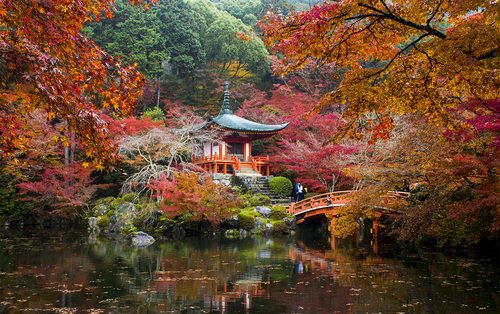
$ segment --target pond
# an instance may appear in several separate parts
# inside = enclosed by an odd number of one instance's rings
[[[390,243],[381,242],[378,255],[372,252],[373,239],[366,237],[353,246],[351,240],[337,241],[334,251],[327,237],[313,232],[300,232],[294,236],[272,237],[249,236],[244,238],[207,237],[187,238],[176,241],[162,238],[147,248],[135,248],[126,244],[97,239],[87,234],[41,232],[29,234],[4,230],[0,237],[0,313],[455,313],[500,313],[499,268],[497,263],[484,259],[452,256],[433,252],[404,252]]]

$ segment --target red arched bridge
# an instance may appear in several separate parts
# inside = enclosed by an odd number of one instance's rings
[[[296,217],[297,224],[303,223],[306,219],[315,218],[319,216],[323,216],[333,217],[341,214],[342,206],[347,205],[353,198],[355,191],[340,191],[338,192],[333,192],[321,194],[301,201],[296,203],[292,203],[288,209],[288,212]],[[410,194],[409,192],[389,191],[382,203],[379,207],[375,207],[379,217],[383,215],[394,216],[400,215],[399,213],[384,206],[392,199],[404,199],[408,198]]]

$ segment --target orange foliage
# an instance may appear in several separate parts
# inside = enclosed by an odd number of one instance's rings
[[[80,30],[85,22],[99,20],[103,14],[111,18],[113,5],[110,0],[84,1],[57,0],[23,1],[4,0],[0,2],[0,69],[2,73],[0,80],[0,150],[5,155],[13,154],[23,149],[28,139],[19,136],[19,130],[24,128],[24,121],[34,109],[43,109],[49,122],[55,119],[66,121],[65,130],[74,130],[87,149],[86,153],[99,165],[112,162],[118,156],[114,153],[106,125],[99,115],[99,106],[122,115],[130,113],[140,93],[145,77],[136,70],[135,66],[127,67],[122,65],[81,34]],[[137,5],[142,5],[142,0],[130,0]]]

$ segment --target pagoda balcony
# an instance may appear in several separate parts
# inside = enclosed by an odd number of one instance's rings
[[[238,174],[242,175],[247,174],[259,174],[265,176],[269,176],[270,172],[270,168],[269,157],[249,156],[245,159],[242,155],[223,155],[213,154],[215,155],[192,157],[192,163],[202,168],[206,171],[212,174],[219,173],[236,175]]]

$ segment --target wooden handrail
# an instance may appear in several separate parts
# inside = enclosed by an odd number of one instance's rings
[[[229,162],[231,161],[235,161],[235,157],[236,159],[238,158],[234,155],[219,155],[216,154],[208,156],[192,157],[193,163],[196,163],[211,162],[216,161],[225,161]],[[264,164],[268,164],[269,160],[269,157],[257,157],[249,156],[249,162],[251,162],[254,168],[253,163],[257,164],[258,163]],[[255,167],[254,171],[256,169],[256,165]]]
[[[353,194],[357,192],[353,190],[348,190],[346,191],[341,191],[321,194],[301,201],[296,203],[291,203],[291,204],[288,210],[290,214],[296,215],[307,211],[314,210],[314,208],[322,208],[328,206],[340,206],[345,205],[351,201]],[[401,198],[405,199],[410,196],[410,192],[390,191],[383,197],[386,199]]]
[[[318,207],[322,207],[332,205],[340,205],[347,204],[350,200],[350,195],[356,191],[340,191],[334,192],[326,193],[314,196],[301,201],[296,203],[292,203],[290,207],[289,212],[294,215],[299,213],[305,211]]]
[[[251,156],[250,155],[250,159],[249,157],[252,167],[253,171],[257,171],[257,160]]]
[[[234,162],[235,163],[234,168],[235,171],[239,171],[241,168],[241,163],[239,159],[234,155],[233,154],[232,159]]]

